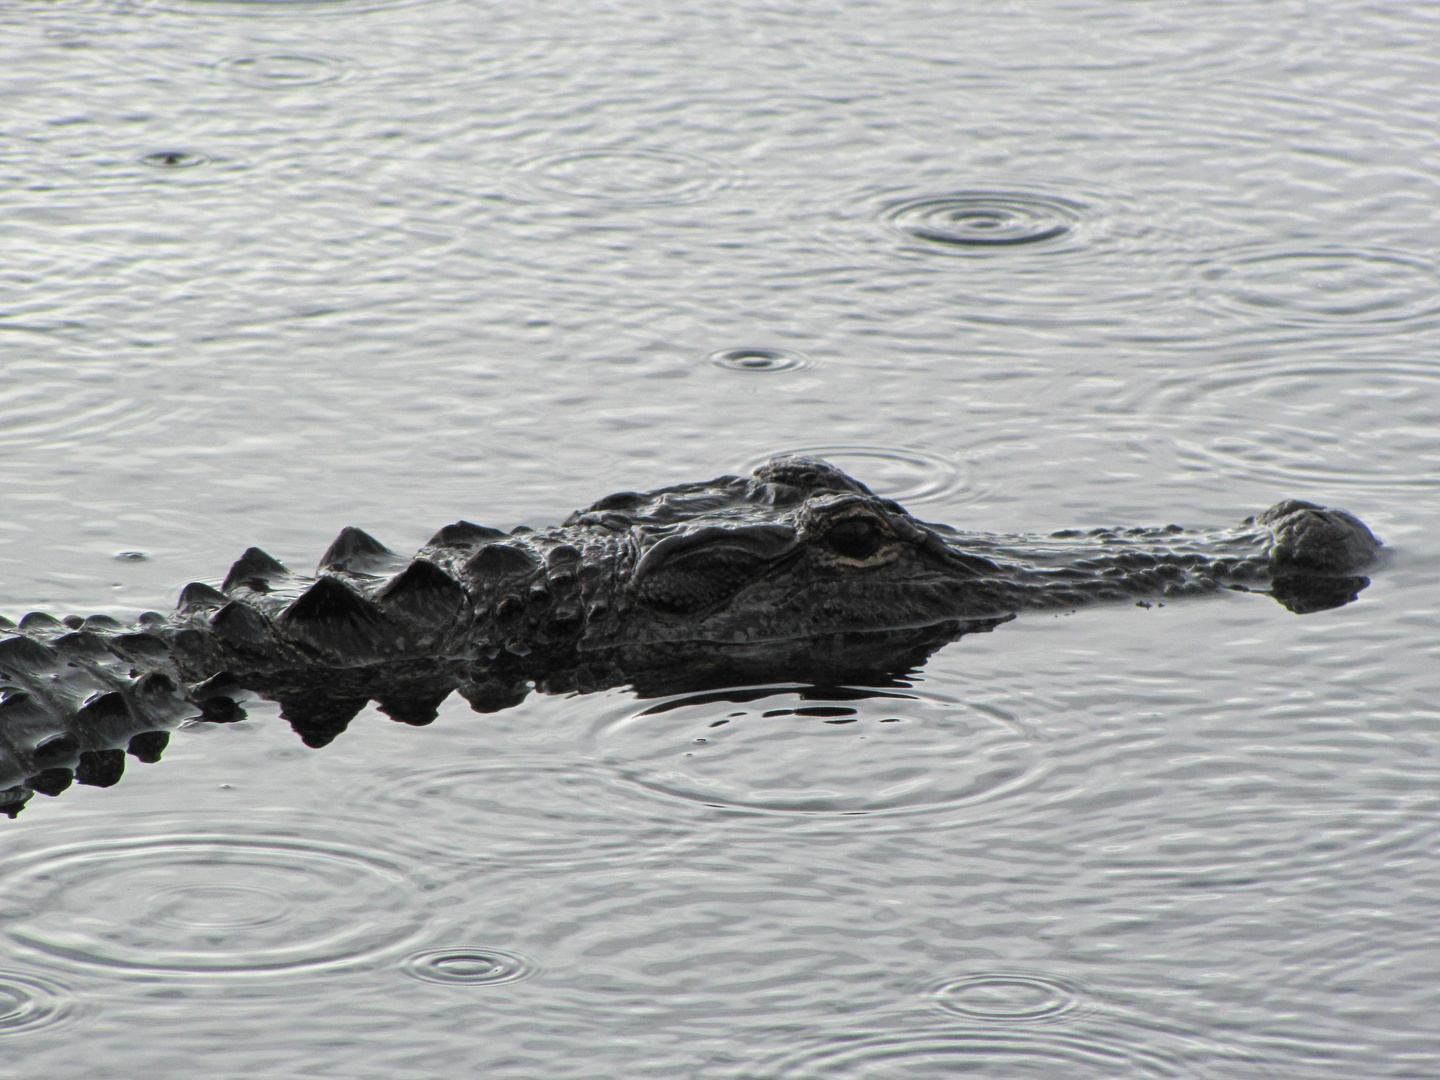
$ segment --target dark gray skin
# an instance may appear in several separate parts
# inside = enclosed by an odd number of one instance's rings
[[[628,684],[648,694],[779,679],[849,684],[897,677],[961,634],[991,629],[1023,610],[1072,608],[1094,602],[1165,600],[1231,589],[1267,592],[1297,614],[1345,604],[1369,583],[1357,573],[1375,562],[1381,543],[1349,513],[1291,499],[1227,531],[1191,531],[1175,527],[1067,531],[1044,536],[997,536],[924,523],[823,460],[784,456],[740,477],[608,496],[554,528],[506,533],[462,522],[446,527],[412,558],[401,558],[358,529],[342,531],[312,575],[296,575],[255,547],[238,559],[219,589],[192,582],[171,614],[147,613],[129,627],[105,616],[55,618],[37,613],[0,628],[0,810],[14,815],[35,790],[54,795],[74,780],[104,786],[119,779],[127,747],[142,760],[157,757],[167,730],[188,719],[222,722],[244,717],[239,704],[254,693],[274,699],[308,745],[325,745],[372,699],[397,720],[428,724],[442,699],[457,688],[479,712],[510,707],[534,689],[568,693]]]

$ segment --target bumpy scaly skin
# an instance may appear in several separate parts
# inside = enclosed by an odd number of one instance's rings
[[[549,691],[591,690],[624,683],[662,688],[794,675],[839,681],[904,670],[963,633],[988,629],[1023,610],[1263,587],[1297,613],[1344,604],[1368,583],[1355,574],[1374,560],[1380,543],[1354,516],[1292,499],[1231,530],[1194,533],[1177,527],[1067,531],[1044,537],[966,533],[923,522],[818,458],[789,457],[772,460],[751,475],[608,496],[554,528],[505,533],[464,522],[445,527],[413,558],[402,558],[356,528],[343,530],[311,576],[295,574],[257,548],[237,560],[220,588],[191,583],[172,614],[146,613],[131,627],[104,616],[58,620],[38,612],[0,630],[0,810],[13,815],[35,790],[54,795],[74,780],[104,786],[119,780],[126,752],[152,761],[164,746],[165,730],[191,718],[232,721],[250,692],[273,698],[310,746],[328,743],[371,698],[397,720],[427,724],[442,699],[457,687],[480,712],[513,706],[533,687]]]

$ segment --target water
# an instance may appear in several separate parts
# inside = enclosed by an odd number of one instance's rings
[[[1437,889],[1437,509],[1440,451],[1437,12],[1426,3],[577,4],[518,8],[461,0],[65,0],[10,4],[0,22],[0,610],[117,615],[170,606],[184,581],[215,578],[250,543],[307,569],[346,523],[405,551],[458,517],[499,527],[552,522],[605,493],[735,472],[780,451],[817,450],[931,520],[1002,532],[1135,523],[1229,524],[1288,495],[1349,507],[1388,541],[1388,561],[1356,604],[1299,618],[1256,596],[1028,617],[945,648],[906,686],[820,690],[791,684],[645,699],[625,690],[546,698],[480,717],[454,697],[423,731],[367,710],[328,748],[308,750],[264,704],[246,722],[176,731],[158,764],[131,758],[119,784],[36,797],[0,837],[0,1075],[94,1075],[209,1076],[810,1078],[1437,1077]]]

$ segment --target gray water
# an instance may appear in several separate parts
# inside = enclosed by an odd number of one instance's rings
[[[939,652],[904,688],[831,703],[798,685],[653,701],[625,691],[530,700],[489,717],[454,699],[421,731],[367,710],[332,746],[311,751],[263,704],[239,725],[191,725],[115,787],[37,797],[0,831],[0,1076],[96,1077],[673,1078],[769,1080],[1440,1077],[1437,665],[1440,588],[1440,8],[1433,3],[999,2],[776,3],[9,0],[0,29],[0,611],[134,615],[168,607],[186,580],[215,580],[250,543],[307,568],[346,523],[409,551],[447,521],[546,524],[604,494],[740,471],[779,451],[818,451],[927,519],[1004,532],[1147,522],[1221,527],[1292,495],[1351,509],[1387,541],[1387,562],[1354,605],[1300,617],[1257,595],[1027,617]]]

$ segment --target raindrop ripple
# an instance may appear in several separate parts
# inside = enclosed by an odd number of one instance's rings
[[[4,869],[0,898],[13,913],[3,931],[12,944],[77,966],[117,969],[143,975],[248,975],[319,969],[361,961],[403,946],[420,932],[422,918],[416,889],[399,866],[374,853],[293,837],[175,835],[138,839],[92,841],[47,849],[16,859]]]
[[[341,81],[348,73],[346,67],[338,61],[322,56],[295,54],[276,54],[259,56],[237,57],[225,61],[219,66],[236,82],[256,89],[275,90],[323,85]]]
[[[942,500],[952,500],[965,489],[965,477],[959,466],[950,459],[919,449],[877,447],[841,444],[792,447],[771,451],[746,461],[741,470],[747,473],[779,454],[799,454],[823,458],[862,480],[875,494],[907,505]]]
[[[519,981],[531,977],[537,970],[534,962],[517,954],[490,948],[465,948],[464,947],[423,951],[407,957],[402,964],[402,969],[412,977],[428,982],[457,985],[489,985]]]
[[[936,1004],[946,1011],[970,1020],[998,1023],[1048,1023],[1074,1017],[1086,995],[1082,988],[1068,981],[1047,974],[1019,971],[975,972],[942,982],[931,991]]]
[[[753,813],[814,816],[900,813],[976,807],[1004,799],[1037,783],[1041,763],[1034,744],[1019,727],[980,710],[910,689],[771,687],[734,688],[639,704],[602,720],[594,735],[596,747],[622,780],[666,799]]]
[[[57,984],[30,974],[0,969],[0,1039],[32,1032],[39,1029],[53,1027],[66,1021],[75,1014],[75,1005],[63,988]]]
[[[1291,327],[1327,326],[1335,330],[1345,326],[1393,331],[1407,324],[1432,325],[1440,315],[1440,267],[1429,260],[1403,252],[1319,247],[1307,250],[1249,248],[1212,259],[1197,267],[1199,303],[1223,315],[1240,316],[1250,322]]]
[[[650,206],[675,205],[699,201],[710,196],[726,182],[724,168],[702,157],[670,150],[646,149],[589,148],[544,155],[521,163],[518,168],[529,190],[548,200],[558,197],[623,206]]]
[[[767,373],[802,370],[813,366],[813,360],[801,353],[790,350],[767,347],[731,347],[711,352],[706,358],[710,363],[729,370],[759,373]]]
[[[1019,192],[963,192],[955,194],[918,198],[891,205],[883,214],[890,227],[906,238],[920,240],[950,254],[981,254],[1025,246],[1042,246],[1070,235],[1082,220],[1085,205],[1056,197]]]

